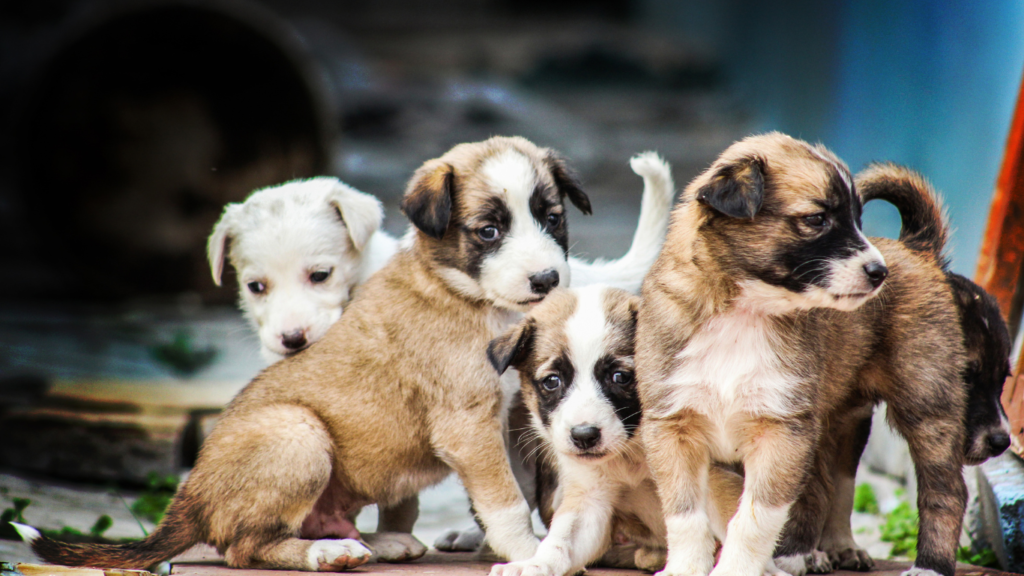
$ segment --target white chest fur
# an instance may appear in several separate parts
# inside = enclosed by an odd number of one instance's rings
[[[776,336],[766,316],[742,310],[735,310],[728,314],[716,316],[700,329],[677,356],[680,364],[666,383],[672,390],[671,397],[672,411],[694,410],[708,417],[714,429],[717,458],[730,461],[735,455],[736,444],[735,432],[742,421],[760,417],[785,417],[792,414],[795,408],[791,400],[797,379],[783,363],[776,350]]]

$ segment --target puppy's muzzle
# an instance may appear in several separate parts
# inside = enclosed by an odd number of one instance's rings
[[[550,269],[534,274],[529,277],[530,286],[533,293],[541,295],[546,295],[553,289],[558,286],[560,279],[558,271],[554,269]]]
[[[589,425],[579,425],[571,428],[570,433],[570,437],[573,443],[578,449],[585,450],[589,450],[598,444],[601,439],[601,429],[595,426]]]
[[[869,281],[873,288],[878,288],[884,281],[887,277],[889,272],[887,267],[883,264],[876,261],[872,261],[863,266],[864,271],[867,276]]]
[[[281,341],[283,346],[290,351],[296,351],[301,349],[307,345],[307,339],[305,330],[300,329],[292,332],[281,335]]]

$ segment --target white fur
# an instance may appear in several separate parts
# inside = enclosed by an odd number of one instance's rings
[[[774,549],[787,519],[790,505],[768,507],[754,502],[745,490],[736,514],[730,522],[718,564],[711,573],[712,576],[762,576],[772,559]]]
[[[671,515],[666,518],[668,547],[670,552],[664,569],[655,576],[705,576],[711,572],[714,558],[715,540],[710,528],[710,520],[702,507],[687,514]]]
[[[786,418],[802,408],[793,402],[791,391],[797,382],[796,375],[790,373],[775,351],[776,344],[766,315],[737,306],[731,313],[713,317],[678,354],[679,368],[669,377],[667,385],[674,390],[669,414],[688,408],[707,416],[713,427],[712,453],[721,461],[735,461],[743,456],[737,452],[738,444],[735,423],[747,417],[765,417]]]
[[[36,529],[27,525],[15,522],[10,522],[24,542],[30,543],[41,537],[41,533]]]
[[[331,540],[317,540],[313,542],[307,552],[307,565],[310,571],[321,571],[321,565],[333,566],[337,563],[339,558],[346,557],[364,562],[370,559],[372,552],[358,541],[353,539]],[[342,565],[348,565],[346,560]]]
[[[264,357],[272,362],[291,352],[283,343],[283,335],[301,332],[308,344],[317,341],[340,316],[353,288],[382,266],[396,249],[396,241],[378,231],[383,214],[379,201],[332,178],[315,178],[292,182],[254,192],[244,203],[227,205],[208,242],[208,255],[214,280],[219,285],[226,251],[230,240],[230,259],[238,274],[240,306],[258,331]],[[321,283],[312,282],[310,274],[317,271],[330,271],[330,276]],[[265,287],[263,294],[254,294],[246,286],[251,282],[261,282]]]
[[[539,543],[537,537],[532,532],[532,524],[530,520],[530,509],[524,499],[519,505],[496,511],[487,511],[478,508],[477,513],[486,528],[486,540],[493,550],[499,555],[514,561],[527,559],[533,556],[537,549]]]
[[[670,166],[654,152],[644,152],[633,157],[630,162],[632,170],[644,179],[645,184],[638,225],[628,253],[620,259],[608,262],[598,261],[589,263],[573,258],[568,259],[572,271],[574,287],[599,283],[623,289],[638,294],[642,280],[658,256],[665,237],[675,192]]]
[[[480,172],[493,190],[501,191],[502,197],[511,214],[511,226],[496,253],[485,258],[481,266],[478,283],[485,297],[499,307],[515,310],[525,310],[528,305],[543,298],[531,289],[529,276],[554,269],[559,276],[561,286],[569,286],[571,278],[569,267],[562,249],[531,213],[529,202],[539,178],[531,162],[519,152],[510,150],[485,161]]]

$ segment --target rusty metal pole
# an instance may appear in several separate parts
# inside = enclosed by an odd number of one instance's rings
[[[996,298],[1010,328],[1011,338],[1015,338],[1020,327],[1024,288],[1022,280],[1022,261],[1024,257],[1024,81],[1022,81],[1014,116],[1011,124],[1002,165],[997,181],[976,273],[975,281]],[[1024,372],[1020,371],[1023,363],[1019,361],[1004,388],[1002,400],[1010,421],[1013,440],[1012,451],[1024,457]]]

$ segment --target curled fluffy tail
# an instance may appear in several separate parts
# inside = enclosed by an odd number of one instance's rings
[[[575,258],[570,259],[573,286],[577,287],[590,284],[601,283],[638,293],[644,277],[658,256],[667,231],[675,190],[669,164],[654,152],[644,152],[633,157],[630,162],[633,171],[644,179],[644,184],[639,221],[629,251],[621,258],[605,262],[599,261],[588,263]]]
[[[177,498],[172,503],[163,522],[144,540],[123,544],[74,544],[54,540],[43,536],[36,528],[11,522],[25,542],[29,543],[34,553],[46,562],[60,565],[131,569],[145,569],[163,561],[168,560],[190,548],[199,541],[196,527],[189,522],[180,504],[181,499]]]
[[[888,201],[898,209],[902,222],[899,240],[913,250],[930,254],[943,269],[948,269],[948,260],[944,254],[949,234],[948,222],[941,199],[925,178],[913,170],[891,163],[876,163],[869,166],[856,176],[856,185],[864,202],[876,199]]]

